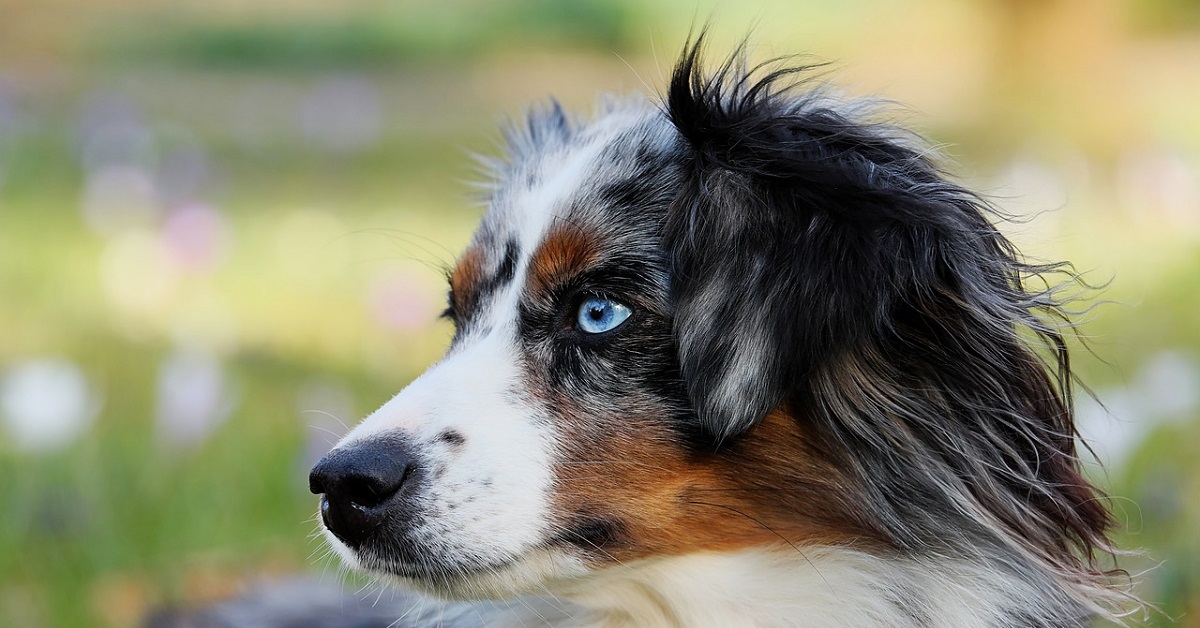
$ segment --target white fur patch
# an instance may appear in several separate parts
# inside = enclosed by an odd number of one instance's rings
[[[428,489],[416,496],[415,506],[421,511],[421,523],[412,534],[432,551],[473,557],[484,563],[507,562],[541,541],[547,531],[552,470],[553,432],[537,409],[520,395],[519,362],[507,326],[453,352],[356,427],[346,438],[343,445],[398,431],[418,448],[429,477]],[[439,434],[450,429],[464,437],[463,444],[454,446],[438,442]]]
[[[517,328],[518,309],[530,256],[588,173],[604,143],[595,140],[575,146],[549,169],[538,187],[506,197],[507,230],[500,241],[516,240],[521,251],[512,280],[489,297],[474,332],[461,339],[448,355],[357,426],[338,446],[342,446],[396,432],[413,444],[427,469],[428,489],[416,496],[414,504],[422,516],[410,535],[426,550],[450,557],[469,557],[478,564],[503,565],[464,584],[470,591],[442,591],[451,594],[502,595],[527,590],[546,577],[583,573],[579,561],[562,553],[532,549],[554,535],[550,510],[556,442],[555,428],[525,389]],[[351,565],[362,565],[345,546],[327,534],[336,551]],[[461,446],[439,442],[439,434],[452,430],[464,438]]]
[[[455,617],[443,624],[448,627],[484,625],[493,628],[544,626],[580,628],[724,628],[729,627],[794,628],[1014,628],[1012,611],[1020,609],[1045,622],[1047,617],[1071,626],[1073,618],[1054,617],[1053,610],[1035,606],[1044,597],[1027,582],[959,559],[933,560],[887,559],[851,549],[836,547],[804,547],[801,552],[787,547],[649,559],[618,565],[587,575],[577,574],[547,581],[541,598],[515,599],[505,608],[488,603],[460,604],[423,600],[417,604],[452,609]]]
[[[724,553],[703,553],[649,560],[611,567],[588,578],[558,585],[551,590],[597,614],[567,625],[714,628],[732,626],[826,628],[871,627],[947,628],[1007,626],[1008,612],[1042,598],[1025,583],[963,561],[920,562],[900,559],[889,560],[851,549],[828,547],[802,548],[803,554],[789,547],[775,550],[761,549]]]

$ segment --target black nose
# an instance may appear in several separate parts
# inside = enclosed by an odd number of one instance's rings
[[[364,442],[333,450],[321,459],[310,472],[309,481],[311,493],[323,494],[320,504],[320,511],[325,524],[338,538],[352,547],[357,547],[375,531],[396,509],[389,507],[411,476],[415,466],[408,447],[400,440],[389,439]]]

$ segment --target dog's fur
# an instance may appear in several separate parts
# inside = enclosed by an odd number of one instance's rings
[[[590,122],[570,118],[556,105],[534,113],[508,136],[508,156],[490,166],[495,179],[482,225],[450,276],[450,316],[458,330],[446,357],[352,431],[337,450],[399,442],[412,456],[403,505],[356,548],[328,537],[348,564],[439,596],[466,599],[530,596],[507,619],[579,625],[786,626],[1083,626],[1096,616],[1115,617],[1122,595],[1099,562],[1110,553],[1104,496],[1080,474],[1071,404],[1071,377],[1059,293],[1043,278],[1065,267],[1029,265],[987,218],[991,210],[979,197],[947,181],[915,138],[866,121],[851,103],[794,89],[796,69],[746,69],[737,55],[710,74],[701,69],[699,39],[675,67],[665,102],[615,101]],[[629,306],[632,316],[613,331],[587,335],[574,326],[581,301],[597,295]],[[450,605],[439,611],[473,619],[476,607]],[[509,611],[489,605],[487,624],[502,624]]]

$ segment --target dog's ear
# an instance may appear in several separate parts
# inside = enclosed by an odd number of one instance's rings
[[[995,233],[960,189],[944,182],[933,165],[906,142],[878,128],[857,122],[818,92],[797,96],[784,83],[800,69],[750,72],[734,57],[709,76],[701,73],[699,41],[692,45],[672,74],[666,111],[681,137],[685,159],[682,189],[668,213],[664,228],[665,246],[671,258],[676,337],[683,377],[701,424],[717,442],[747,430],[798,388],[815,368],[892,324],[896,301],[935,287],[970,268],[947,273],[942,248],[957,245],[946,234]]]

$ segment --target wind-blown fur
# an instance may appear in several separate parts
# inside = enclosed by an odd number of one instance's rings
[[[866,119],[859,106],[803,88],[806,68],[745,67],[741,50],[711,73],[702,69],[700,36],[676,65],[664,103],[612,102],[591,122],[574,121],[555,104],[508,133],[508,158],[489,165],[494,181],[480,230],[450,276],[449,316],[457,330],[446,357],[358,426],[312,471],[311,486],[321,500],[328,539],[347,563],[452,599],[515,596],[529,609],[557,608],[554,625],[973,626],[1086,626],[1095,616],[1118,618],[1126,596],[1103,565],[1111,553],[1105,496],[1081,474],[1070,398],[1073,380],[1065,336],[1071,329],[1054,276],[1073,278],[1069,266],[1028,264],[991,222],[989,204],[945,178],[917,139]],[[435,607],[447,617],[477,617],[488,626],[522,621],[501,607],[457,603]],[[623,309],[629,318],[600,333],[580,327],[597,300]]]
[[[796,94],[786,80],[800,70],[776,68],[760,78],[744,70],[737,54],[710,76],[701,67],[702,37],[675,67],[666,112],[691,149],[682,193],[668,217],[665,238],[672,260],[683,375],[702,423],[719,442],[753,426],[768,410],[783,403],[818,433],[837,464],[867,492],[862,515],[882,538],[902,552],[969,555],[1017,578],[1044,580],[1046,597],[1026,610],[1068,624],[1110,602],[1109,575],[1095,560],[1110,549],[1107,532],[1112,523],[1101,493],[1080,474],[1072,412],[1070,359],[1063,335],[1068,319],[1052,288],[1034,288],[1064,265],[1030,265],[988,220],[989,208],[978,196],[947,181],[920,148],[891,129],[848,118],[818,94]],[[716,332],[695,319],[738,320],[737,329],[762,335],[756,341]]]

